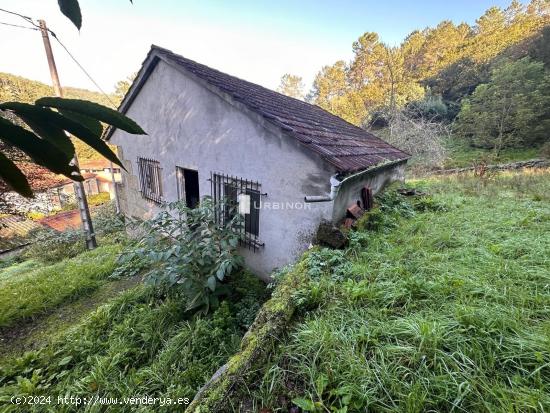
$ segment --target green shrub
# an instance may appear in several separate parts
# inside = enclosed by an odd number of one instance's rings
[[[95,233],[104,236],[115,236],[115,240],[119,242],[126,239],[126,228],[124,215],[116,213],[116,207],[114,201],[109,201],[95,208],[92,213],[92,217]]]
[[[161,212],[151,220],[137,222],[136,230],[141,236],[138,242],[130,247],[121,257],[120,263],[124,265],[147,265],[146,281],[155,285],[166,285],[179,289],[187,296],[187,310],[200,308],[206,312],[211,307],[217,307],[220,295],[225,294],[227,290],[223,283],[226,277],[242,266],[243,260],[236,253],[240,235],[241,216],[237,214],[226,224],[220,226],[215,217],[215,207],[210,199],[206,197],[197,208],[191,209],[182,202],[175,202],[164,205]]]
[[[91,206],[95,206],[104,204],[110,202],[110,194],[107,192],[102,192],[104,193],[100,193],[87,196],[87,200],[89,205]]]
[[[85,251],[85,242],[83,234],[80,230],[73,229],[69,229],[60,232],[50,228],[43,228],[33,231],[30,235],[31,244],[27,249],[25,253],[25,257],[31,259],[35,259],[45,263],[54,263],[66,258],[71,258]]]

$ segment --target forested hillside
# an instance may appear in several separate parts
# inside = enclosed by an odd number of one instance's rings
[[[377,128],[382,136],[415,155],[422,155],[433,163],[441,162],[446,148],[438,148],[442,140],[451,137],[473,147],[494,149],[497,154],[506,147],[538,147],[548,140],[550,109],[550,26],[549,1],[533,0],[526,6],[515,0],[506,8],[491,7],[472,25],[443,21],[436,26],[414,31],[398,46],[391,46],[384,43],[377,33],[367,31],[353,43],[354,58],[349,62],[339,61],[332,65],[323,67],[316,77],[308,100],[359,126]]]
[[[17,101],[27,103],[33,103],[38,99],[45,96],[54,96],[54,91],[52,86],[22,77],[6,73],[0,73],[0,102]],[[64,97],[68,98],[89,100],[106,106],[111,107],[118,104],[121,98],[118,94],[113,94],[108,97],[101,93],[79,88],[67,87],[63,87]],[[81,140],[73,140],[80,159],[98,159],[102,156],[80,141]]]

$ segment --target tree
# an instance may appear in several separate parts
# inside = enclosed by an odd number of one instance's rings
[[[547,132],[550,126],[550,75],[545,72],[543,63],[531,61],[528,57],[517,61],[505,63],[493,70],[489,82],[478,86],[469,98],[464,99],[456,125],[456,130],[474,146],[493,148],[498,156],[501,150],[506,147],[522,145],[533,145],[547,138]]]
[[[389,120],[387,141],[398,148],[412,155],[411,164],[428,168],[440,167],[445,159],[446,155],[445,142],[449,137],[449,126],[436,120],[433,116],[425,114],[410,108],[405,108],[394,113]]]
[[[301,77],[294,75],[290,74],[286,74],[281,77],[280,85],[277,89],[278,92],[283,94],[294,98],[304,100],[304,85]]]
[[[120,104],[137,76],[137,73],[134,73],[127,77],[126,78],[126,79],[118,81],[115,86],[115,90],[114,94],[118,104]]]

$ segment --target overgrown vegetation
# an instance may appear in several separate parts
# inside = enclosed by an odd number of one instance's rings
[[[353,44],[353,59],[349,62],[339,61],[320,70],[306,99],[360,127],[371,128],[382,137],[413,155],[413,164],[423,169],[441,167],[453,153],[445,154],[449,141],[462,141],[470,146],[493,149],[498,160],[500,153],[510,148],[539,148],[547,139],[550,91],[548,85],[550,26],[550,9],[547,1],[533,0],[526,5],[514,0],[505,8],[491,7],[471,25],[444,20],[436,26],[413,31],[397,46],[389,46],[375,32],[365,32]],[[459,122],[452,128],[457,132],[450,135],[451,126],[460,111]],[[282,79],[282,85],[290,78],[299,78],[288,74]],[[517,153],[509,150],[508,155]]]
[[[41,350],[27,353],[21,358],[9,360],[0,368],[0,403],[6,403],[7,411],[49,411],[50,407],[44,405],[24,406],[8,405],[11,396],[36,395],[50,395],[53,399],[68,394],[81,397],[104,397],[119,398],[146,395],[153,397],[188,398],[188,404],[197,391],[208,379],[238,348],[241,337],[255,311],[265,298],[265,285],[254,276],[244,272],[233,276],[228,286],[229,296],[210,315],[200,315],[187,311],[186,297],[181,291],[142,285],[128,292],[94,312],[85,322]],[[185,406],[157,406],[117,406],[118,411],[167,411],[182,410]],[[83,407],[54,404],[57,412],[79,411]]]
[[[406,411],[547,411],[550,407],[550,338],[548,332],[550,264],[548,253],[550,246],[549,171],[532,171],[495,174],[481,178],[463,175],[412,182],[415,187],[428,195],[406,199],[392,192],[386,193],[375,210],[363,220],[363,229],[356,231],[348,249],[343,251],[317,250],[309,253],[296,268],[302,280],[293,293],[293,302],[299,304],[285,336],[278,335],[279,343],[266,358],[234,373],[233,388],[210,393],[193,408],[195,413],[211,406],[226,406],[210,411],[287,411],[298,406],[304,411],[323,412]],[[244,351],[234,358],[248,358]],[[257,331],[262,331],[262,321],[258,320]],[[381,215],[387,222],[379,223]]]
[[[69,258],[74,257],[86,250],[84,237],[81,229],[73,229],[69,228],[63,231],[57,231],[47,227],[32,231],[29,235],[29,239],[30,245],[24,253],[24,258],[37,260],[49,264],[55,263],[65,258]],[[113,202],[109,202],[98,207],[93,210],[92,217],[94,224],[94,230],[99,239],[100,243],[120,243],[124,244],[127,240],[125,229],[124,219],[121,215],[117,215],[115,209]]]
[[[173,202],[162,206],[162,210],[153,219],[136,222],[135,229],[141,238],[124,253],[119,261],[123,269],[129,266],[143,266],[147,268],[146,280],[155,285],[166,285],[179,288],[187,297],[187,310],[200,308],[205,311],[218,306],[220,296],[227,293],[224,280],[244,264],[241,257],[236,254],[240,235],[239,228],[242,224],[240,215],[230,212],[229,206],[225,210],[227,215],[225,224],[218,223],[215,216],[215,208],[210,198],[204,198],[198,207],[192,209],[187,207],[184,202]]]
[[[92,251],[82,253],[75,257],[62,260],[57,263],[50,265],[33,266],[25,271],[11,271],[5,275],[3,270],[0,279],[0,327],[4,328],[22,320],[42,314],[65,301],[78,297],[97,288],[114,271],[116,264],[116,259],[121,248],[116,245],[103,245]]]

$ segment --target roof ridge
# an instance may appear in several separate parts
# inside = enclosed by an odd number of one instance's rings
[[[121,107],[124,112],[131,104],[135,96],[152,71],[156,63],[160,59],[181,67],[198,78],[227,94],[234,100],[241,103],[250,110],[265,118],[269,122],[313,152],[320,155],[339,172],[353,172],[371,167],[386,161],[404,161],[411,156],[389,144],[370,132],[339,117],[316,105],[283,94],[200,63],[157,45],[153,44],[138,74],[138,84],[132,86]],[[344,161],[352,157],[354,161]],[[107,138],[113,133],[110,129]]]

